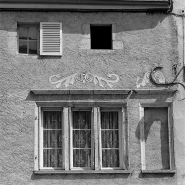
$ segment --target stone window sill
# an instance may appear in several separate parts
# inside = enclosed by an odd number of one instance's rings
[[[144,174],[175,174],[176,172],[176,170],[142,170],[141,173]]]
[[[63,170],[36,170],[32,172],[36,175],[40,175],[38,174],[42,175],[43,173],[43,175],[48,174],[130,174],[134,171],[128,170],[65,170],[67,171]]]

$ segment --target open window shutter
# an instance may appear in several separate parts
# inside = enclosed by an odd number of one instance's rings
[[[41,22],[40,25],[40,55],[50,55],[61,56],[62,54],[62,23],[50,22]]]

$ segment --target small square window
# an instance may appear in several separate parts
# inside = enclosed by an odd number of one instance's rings
[[[90,28],[91,34],[90,32],[91,36],[91,49],[112,49],[112,25],[91,25]]]
[[[22,24],[18,25],[18,49],[19,53],[24,54],[37,54],[38,52],[39,30],[39,25],[29,24]]]

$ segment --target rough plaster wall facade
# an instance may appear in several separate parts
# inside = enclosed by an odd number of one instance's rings
[[[130,169],[134,170],[133,175],[119,174],[109,175],[105,174],[73,175],[33,175],[34,157],[34,99],[30,94],[30,89],[56,89],[56,87],[48,82],[51,75],[60,74],[62,78],[77,72],[88,72],[105,77],[109,73],[116,73],[120,78],[119,82],[114,84],[113,89],[135,89],[136,85],[137,77],[142,78],[145,73],[157,65],[162,65],[164,68],[164,73],[167,80],[173,79],[172,65],[178,63],[177,30],[173,17],[169,15],[157,14],[133,13],[78,13],[24,12],[0,12],[0,18],[0,99],[0,144],[1,151],[0,160],[1,164],[0,173],[1,173],[0,184],[37,184],[41,185],[52,184],[132,184],[164,185],[163,184],[173,185],[177,184],[176,176],[172,177],[161,174],[152,176],[141,176],[139,130],[138,126],[139,118],[139,103],[144,102],[165,102],[172,101],[173,95],[161,96],[134,96],[128,101],[129,123],[129,130],[130,138],[129,147]],[[63,34],[63,57],[26,56],[17,53],[17,22],[62,22]],[[90,50],[90,45],[89,24],[113,24],[113,46],[114,50],[104,51],[96,50]],[[110,89],[105,82],[104,88],[92,83],[85,83],[77,82],[69,86],[70,89]],[[141,88],[156,88],[153,84],[149,83]],[[59,89],[67,89],[62,85]]]

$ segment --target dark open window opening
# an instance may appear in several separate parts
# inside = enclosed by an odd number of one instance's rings
[[[91,36],[91,49],[112,49],[112,25],[92,25],[90,26]]]

